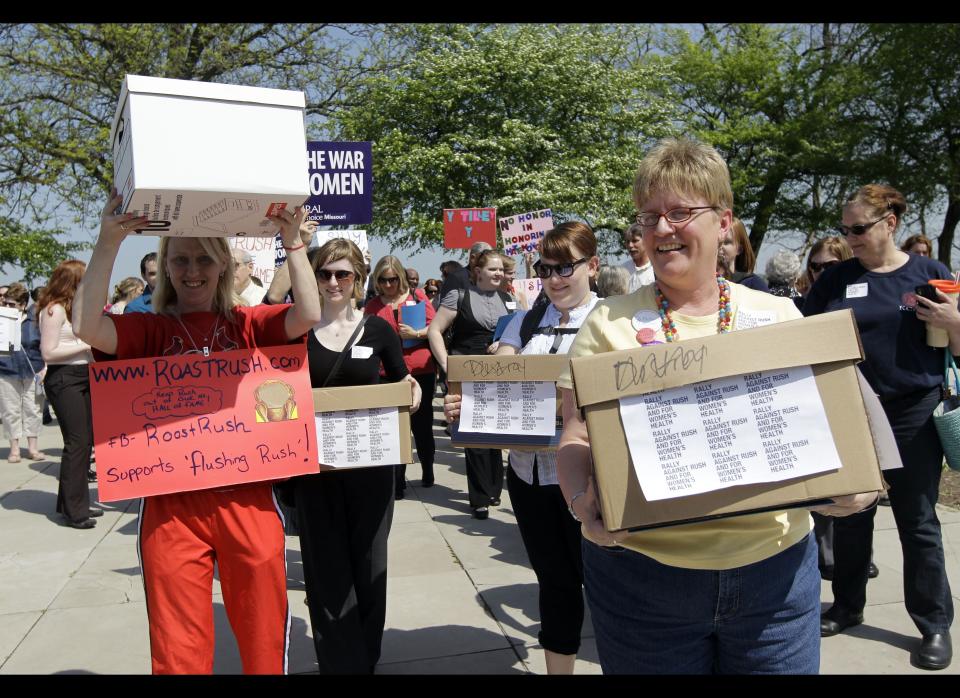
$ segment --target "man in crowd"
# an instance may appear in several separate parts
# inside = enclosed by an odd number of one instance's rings
[[[405,268],[405,274],[411,293],[415,292],[415,291],[419,286],[419,274],[415,269],[411,268]]]
[[[152,312],[152,295],[157,275],[157,252],[150,252],[141,259],[140,266],[141,276],[145,283],[144,291],[141,295],[128,303],[124,309],[124,313],[141,312]]]
[[[644,250],[642,242],[642,227],[634,222],[623,234],[624,245],[631,258],[622,264],[630,274],[630,278],[628,290],[632,293],[642,286],[653,283],[655,279],[652,265]]]
[[[232,251],[234,259],[234,289],[237,294],[242,297],[248,306],[255,306],[261,303],[267,291],[252,281],[252,273],[254,269],[254,260],[248,251],[234,247]]]

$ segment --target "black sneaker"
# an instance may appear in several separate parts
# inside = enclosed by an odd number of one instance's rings
[[[474,508],[473,513],[474,518],[481,520],[487,519],[489,515],[489,511],[488,507],[483,506]]]

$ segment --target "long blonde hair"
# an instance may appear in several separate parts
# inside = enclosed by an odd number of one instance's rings
[[[226,238],[216,237],[195,237],[206,253],[220,265],[221,270],[213,303],[213,311],[228,317],[232,315],[231,310],[236,306],[242,304],[234,292],[233,255]],[[167,271],[166,263],[171,237],[162,237],[159,244],[158,254],[157,277],[152,299],[153,310],[158,313],[177,314],[176,306],[178,299]]]

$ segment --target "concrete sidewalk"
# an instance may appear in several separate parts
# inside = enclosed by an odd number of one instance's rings
[[[435,487],[419,489],[419,465],[409,466],[407,498],[396,503],[389,555],[388,609],[379,674],[546,674],[542,650],[537,643],[539,620],[536,579],[528,563],[505,487],[500,507],[492,508],[489,520],[474,520],[467,505],[463,453],[452,449],[441,427],[434,427],[438,445]],[[94,530],[76,530],[61,525],[55,510],[61,437],[55,424],[45,427],[39,443],[53,460],[6,464],[6,448],[0,449],[0,674],[102,673],[149,674],[150,666],[144,595],[136,552],[136,506],[133,501],[110,505]],[[901,554],[891,511],[881,506],[876,520],[875,559],[882,573],[869,584],[865,624],[822,642],[822,673],[930,673],[910,666],[910,654],[919,637],[903,606]],[[308,673],[316,668],[306,605],[298,538],[288,537],[288,587],[292,613],[290,673]],[[240,660],[215,581],[214,599],[217,628],[216,674],[240,673]],[[956,595],[960,589],[960,513],[940,507],[948,571]],[[600,673],[588,612],[576,671],[580,673]],[[829,584],[823,583],[824,609],[832,599]],[[942,673],[960,673],[960,656],[951,667]]]

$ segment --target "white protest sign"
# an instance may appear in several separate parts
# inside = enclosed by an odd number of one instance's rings
[[[0,353],[7,353],[13,351],[19,351],[21,348],[21,337],[19,320],[21,316],[20,312],[14,308],[0,307]]]
[[[399,412],[397,406],[316,413],[315,417],[319,460],[321,464],[338,468],[347,468],[395,465],[401,462]]]
[[[343,238],[355,243],[365,255],[369,251],[369,247],[366,232],[365,230],[317,230],[315,234],[315,246],[321,246],[330,240],[335,239]]]
[[[505,254],[514,256],[527,252],[532,252],[548,230],[554,227],[551,209],[545,209],[498,219]]]
[[[462,385],[462,410],[460,420],[462,429],[474,433],[553,436],[556,431],[556,384],[551,381],[464,381]]]
[[[632,425],[626,432],[631,457],[645,499],[652,501],[713,491],[737,485],[773,482],[839,469],[841,465],[811,368],[803,366],[706,381],[619,400],[622,423]]]
[[[523,294],[527,301],[527,307],[531,308],[542,289],[542,280],[538,277],[517,280],[513,281],[516,288],[519,284],[519,292]]]
[[[286,256],[279,236],[273,238],[265,237],[241,237],[227,238],[231,248],[245,250],[252,256],[254,267],[252,274],[261,280],[265,289],[270,286],[276,269],[282,264]]]

